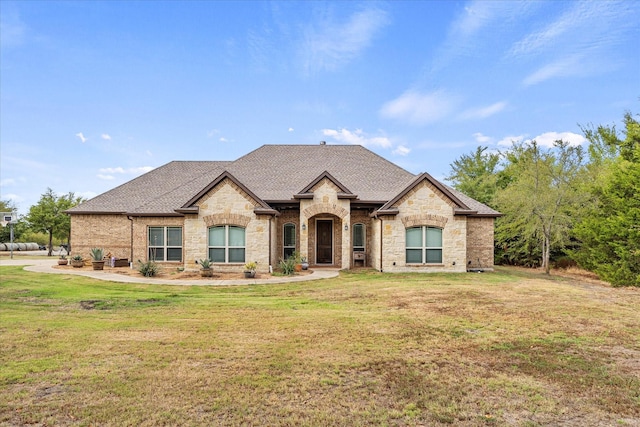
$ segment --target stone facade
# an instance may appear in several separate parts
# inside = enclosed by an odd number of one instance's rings
[[[383,271],[394,272],[428,271],[449,272],[457,272],[466,271],[466,248],[467,218],[463,216],[455,216],[452,204],[441,192],[428,182],[423,182],[410,191],[398,201],[395,207],[399,209],[399,214],[395,216],[387,216],[383,221],[382,243],[383,251],[382,267]],[[442,228],[442,264],[406,264],[406,229],[414,226],[429,226]]]
[[[169,216],[130,216],[119,214],[75,214],[71,216],[71,233],[72,253],[88,257],[91,248],[100,246],[117,258],[128,258],[135,263],[148,260],[149,227],[182,227],[182,262],[162,262],[167,266],[179,266],[188,269],[199,269],[196,260],[208,257],[208,228],[224,225],[244,227],[245,231],[245,262],[257,261],[259,272],[265,273],[283,257],[283,232],[285,224],[294,224],[296,232],[296,249],[314,266],[328,266],[346,269],[354,266],[352,239],[354,224],[363,224],[365,233],[365,266],[388,272],[463,272],[470,268],[492,269],[493,265],[493,247],[494,217],[455,215],[455,203],[427,180],[418,183],[399,198],[388,212],[374,213],[380,206],[368,208],[366,204],[352,206],[354,199],[329,178],[323,178],[298,200],[287,201],[279,208],[266,212],[263,205],[232,179],[224,178],[194,202],[198,212],[175,213]],[[406,262],[406,229],[420,226],[442,228],[442,262],[438,264],[411,264]],[[331,262],[318,265],[316,249],[317,223],[321,220],[332,221],[332,243]],[[216,263],[213,267],[220,271],[242,271],[244,263]]]

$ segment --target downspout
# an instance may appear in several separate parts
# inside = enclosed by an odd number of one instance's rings
[[[131,221],[130,232],[130,259],[129,257],[130,262],[129,264],[130,268],[133,268],[133,225],[134,227],[133,218],[129,215],[128,214],[127,219]]]
[[[383,272],[383,221],[382,217],[379,217],[380,223],[380,272]]]
[[[269,271],[271,274],[272,270],[272,223],[275,219],[275,216],[270,219],[269,224],[269,233],[268,231],[269,236],[268,241],[269,241],[268,246],[269,247],[268,254]]]

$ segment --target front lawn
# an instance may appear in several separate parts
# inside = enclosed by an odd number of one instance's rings
[[[104,282],[76,276],[27,273],[19,267],[0,267],[0,425],[281,425],[296,426],[445,425],[468,426],[501,425],[640,425],[640,289],[616,289],[582,279],[551,277],[516,269],[500,269],[494,273],[389,275],[373,272],[342,273],[338,279],[275,285],[221,287],[141,285]]]

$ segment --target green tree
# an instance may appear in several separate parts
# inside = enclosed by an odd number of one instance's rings
[[[640,123],[628,112],[624,117],[625,131],[622,139],[613,127],[600,126],[591,132],[585,132],[585,136],[589,139],[593,146],[602,146],[602,151],[608,153],[607,160],[601,164],[589,187],[590,191],[593,196],[590,204],[586,206],[584,215],[575,227],[574,234],[581,241],[581,246],[573,255],[580,265],[597,273],[600,277],[616,286],[632,285],[640,287]]]
[[[487,152],[488,147],[478,146],[475,152],[463,155],[450,165],[451,171],[446,180],[452,183],[453,187],[476,200],[489,205],[492,204],[496,191],[500,184],[501,179],[501,175],[498,169],[500,160],[500,153],[495,153]]]
[[[52,256],[53,246],[53,238],[66,239],[68,243],[70,239],[70,217],[63,212],[78,204],[84,200],[80,197],[76,197],[72,192],[62,196],[56,195],[51,188],[47,188],[47,190],[41,197],[36,205],[31,206],[27,218],[31,229],[37,232],[43,232],[47,233],[49,238],[48,249],[48,256]]]
[[[543,149],[535,142],[514,144],[512,150],[506,153],[507,165],[504,171],[513,179],[504,189],[497,192],[496,199],[500,211],[504,214],[496,234],[504,233],[503,239],[512,239],[507,244],[515,245],[520,252],[531,253],[537,242],[540,252],[541,265],[548,275],[550,268],[550,256],[553,248],[562,248],[569,240],[573,214],[586,196],[580,190],[583,172],[584,150],[580,147],[571,146],[566,142],[558,140],[551,149]]]
[[[0,200],[0,212],[16,212],[17,208],[14,202],[10,200]],[[18,217],[18,222],[13,224],[14,237],[14,241],[17,241],[25,230],[24,222],[20,222]],[[10,226],[0,227],[0,242],[10,242]]]

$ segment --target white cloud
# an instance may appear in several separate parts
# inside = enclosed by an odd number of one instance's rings
[[[112,175],[99,174],[96,176],[100,179],[105,180],[113,180],[116,178]]]
[[[539,146],[552,147],[555,141],[560,140],[567,142],[572,146],[576,146],[581,145],[587,142],[586,138],[584,136],[570,132],[545,132],[533,138],[527,138],[526,135],[508,136],[501,139],[497,144],[498,146],[507,147],[511,147],[515,141],[515,143],[521,143],[523,142],[528,143],[535,140]]]
[[[571,55],[573,56],[566,57],[554,62],[545,65],[526,77],[523,82],[525,86],[529,86],[540,83],[551,78],[575,75],[582,73],[584,71],[580,64],[581,56],[579,55]]]
[[[99,172],[103,174],[120,174],[137,175],[145,173],[150,171],[155,168],[148,166],[142,166],[144,167],[139,167],[124,169],[126,168],[119,167],[99,168]],[[105,178],[108,175],[103,175],[102,178],[105,179],[113,179],[113,177]]]
[[[85,137],[84,136],[82,132],[79,132],[74,135],[80,139],[82,143],[84,143],[89,139]]]
[[[7,178],[7,179],[0,180],[0,187],[5,187],[14,185],[16,183],[15,179],[11,178]]]
[[[572,146],[576,146],[581,145],[587,142],[586,138],[583,136],[575,133],[569,132],[546,132],[533,138],[540,146],[552,147],[555,141],[560,140],[567,142]]]
[[[390,140],[385,136],[368,137],[361,129],[357,129],[353,132],[346,129],[335,130],[333,129],[323,129],[322,131],[323,135],[333,138],[335,141],[354,145],[371,146],[376,146],[384,148],[390,148],[392,144]]]
[[[519,143],[525,140],[525,135],[513,135],[511,136],[507,136],[498,141],[497,145],[499,146],[510,147],[515,143]]]
[[[105,133],[104,133],[100,135],[103,140],[110,140],[112,139],[110,135]]]
[[[507,105],[506,101],[501,101],[488,106],[474,109],[470,109],[463,112],[460,116],[460,118],[465,120],[476,119],[483,119],[489,117],[498,113],[503,110]]]
[[[450,114],[459,101],[458,97],[450,94],[443,90],[440,90],[429,93],[422,93],[412,90],[408,90],[399,97],[384,104],[380,110],[380,115],[385,118],[395,119],[412,124],[419,125],[423,125],[441,120]]]
[[[626,60],[626,58],[616,58],[617,46],[624,43],[635,42],[637,23],[640,18],[640,9],[636,3],[621,1],[577,1],[555,4],[566,6],[564,12],[558,14],[545,25],[537,28],[512,45],[507,55],[509,60],[528,58],[542,62],[538,69],[526,77],[523,82],[527,87],[552,78],[572,76],[584,76],[603,73],[616,68],[620,60]]]
[[[7,2],[3,2],[2,12],[0,15],[0,46],[3,48],[16,47],[21,45],[25,42],[27,33],[27,27],[21,19],[18,11],[16,5]]]
[[[492,138],[488,136],[486,136],[479,132],[475,133],[474,132],[473,136],[478,143],[487,143],[493,140],[492,139]]]
[[[219,141],[224,143],[229,141],[228,140],[228,139],[224,137],[220,137],[219,140]]]
[[[288,132],[293,132],[294,130],[294,128],[290,127],[288,128]]]
[[[373,38],[387,23],[387,13],[377,8],[371,8],[357,12],[350,16],[347,22],[341,24],[334,22],[327,18],[316,23],[305,31],[304,38],[300,51],[303,58],[303,67],[307,73],[325,70],[334,70],[355,58],[370,45]]]
[[[217,129],[214,129],[207,131],[207,137],[210,138],[211,138],[219,134],[221,132]]]
[[[447,37],[443,44],[439,47],[431,68],[431,74],[435,73],[450,65],[453,60],[462,57],[482,56],[487,48],[495,49],[495,38],[507,27],[513,24],[514,20],[528,15],[535,2],[509,1],[491,1],[475,0],[468,3],[453,21],[449,27]]]
[[[396,155],[405,156],[407,156],[410,152],[411,150],[403,145],[399,145],[392,153]]]

